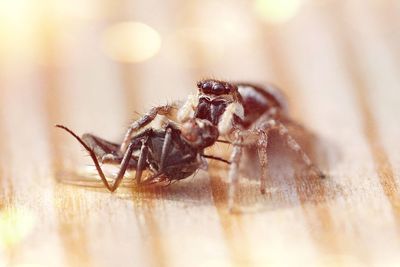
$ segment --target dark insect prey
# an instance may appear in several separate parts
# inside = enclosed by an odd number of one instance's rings
[[[90,134],[84,134],[81,138],[72,131],[66,127],[61,125],[55,125],[68,132],[86,149],[93,161],[100,177],[106,188],[112,192],[116,190],[122,181],[124,175],[127,170],[136,170],[135,180],[138,185],[147,185],[162,182],[170,182],[183,179],[195,173],[198,169],[207,164],[204,158],[208,158],[221,161],[229,164],[229,162],[223,159],[209,155],[204,155],[204,149],[209,146],[212,146],[219,136],[218,131],[215,126],[206,120],[193,119],[184,123],[180,130],[175,124],[170,122],[160,129],[148,128],[142,132],[130,138],[129,143],[126,150],[122,151],[119,144],[112,143]],[[120,168],[114,183],[110,185],[101,168],[100,163],[115,164],[120,164]],[[142,175],[144,170],[150,170],[152,175],[143,180]]]

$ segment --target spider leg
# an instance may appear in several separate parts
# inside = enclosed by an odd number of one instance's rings
[[[154,107],[152,108],[145,114],[140,118],[131,124],[128,129],[125,135],[123,142],[121,143],[120,150],[123,153],[126,149],[136,131],[137,131],[144,127],[153,121],[156,117],[158,115],[172,116],[171,114],[173,110],[177,108],[177,104],[173,104],[171,105],[167,105]]]
[[[224,135],[228,133],[232,130],[235,116],[239,117],[240,119],[244,119],[244,112],[242,104],[235,102],[233,102],[227,106],[218,124],[218,128],[220,135]]]
[[[295,152],[310,171],[314,172],[317,176],[321,178],[325,178],[326,177],[324,173],[314,164],[306,153],[301,147],[297,141],[291,136],[288,130],[284,124],[276,120],[275,121],[276,127],[278,130],[279,134],[285,138],[288,145],[291,150]]]
[[[258,131],[259,137],[257,144],[257,149],[260,163],[261,167],[260,188],[261,193],[265,195],[266,189],[266,183],[268,175],[268,156],[267,152],[268,142],[268,131],[270,130],[260,130]]]
[[[135,143],[131,143],[128,147],[128,148],[123,157],[121,162],[119,171],[116,179],[113,185],[110,185],[107,180],[101,168],[98,160],[94,151],[78,136],[71,130],[64,126],[60,125],[56,125],[56,127],[63,129],[73,136],[87,151],[92,159],[94,163],[100,177],[103,183],[109,191],[114,192],[118,187],[121,182],[128,167],[130,161],[132,157],[132,154],[135,148]]]
[[[177,118],[178,121],[180,122],[184,122],[193,117],[194,113],[194,111],[198,105],[198,96],[196,95],[189,95],[188,99],[182,104],[178,111]]]
[[[228,177],[229,181],[228,192],[228,208],[231,213],[233,211],[235,194],[238,184],[239,178],[238,173],[239,169],[239,165],[243,150],[243,146],[241,145],[243,141],[243,137],[239,135],[234,139],[236,139],[234,143],[230,161],[231,162]]]

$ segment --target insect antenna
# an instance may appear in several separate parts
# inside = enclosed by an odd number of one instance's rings
[[[111,191],[113,191],[109,184],[108,183],[106,178],[97,159],[93,150],[77,135],[71,130],[65,126],[56,124],[55,126],[64,130],[73,136],[86,150],[88,152],[94,163],[98,173],[104,185]]]

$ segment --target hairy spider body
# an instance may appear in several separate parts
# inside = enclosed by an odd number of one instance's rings
[[[277,89],[272,85],[269,85],[264,88],[256,85],[243,83],[236,84],[241,98],[240,102],[243,107],[244,111],[244,117],[241,121],[238,117],[236,123],[241,125],[245,128],[249,127],[264,114],[274,109],[279,113],[279,116],[287,116],[288,112],[287,103],[285,98],[281,91]]]
[[[286,100],[282,92],[272,85],[262,87],[248,83],[230,83],[223,81],[209,79],[197,83],[199,90],[197,97],[190,96],[187,103],[183,105],[178,114],[178,120],[184,121],[192,117],[207,120],[218,126],[221,135],[225,135],[231,131],[233,126],[237,126],[243,129],[247,129],[263,115],[269,113],[271,117],[276,116],[288,116],[288,110]]]
[[[269,132],[272,130],[277,130],[291,150],[298,155],[299,159],[307,166],[310,171],[315,173],[323,179],[324,175],[313,163],[298,143],[290,134],[285,124],[292,124],[296,125],[290,118],[288,114],[287,102],[282,92],[274,86],[270,85],[263,87],[247,83],[230,83],[223,81],[212,79],[207,79],[197,83],[198,91],[197,97],[191,96],[181,108],[178,113],[178,120],[185,121],[190,118],[206,119],[218,127],[220,135],[233,143],[233,147],[230,161],[229,180],[228,206],[232,210],[234,196],[238,182],[238,174],[239,166],[243,150],[255,146],[257,147],[261,170],[261,192],[265,193],[266,182],[268,174],[267,165],[268,161],[267,152]]]
[[[81,144],[89,153],[93,161],[103,183],[111,191],[115,191],[121,182],[127,170],[136,170],[135,179],[138,185],[142,185],[151,184],[163,181],[171,182],[175,180],[180,180],[189,177],[206,164],[204,158],[210,158],[223,161],[228,162],[217,157],[204,155],[204,148],[213,144],[217,139],[219,135],[217,130],[209,121],[191,120],[184,124],[184,126],[181,131],[174,123],[169,123],[160,129],[149,128],[131,138],[127,150],[122,152],[119,144],[112,143],[90,134],[84,134],[81,139],[72,131],[66,127],[58,124],[57,127],[64,129],[77,139]],[[113,185],[109,184],[100,166],[100,163],[116,164],[120,164],[120,169]],[[150,170],[152,175],[143,181],[142,174],[144,170]],[[197,132],[188,131],[189,128]]]

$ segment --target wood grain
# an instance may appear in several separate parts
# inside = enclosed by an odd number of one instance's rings
[[[32,41],[32,55],[26,56],[24,43],[15,43],[15,49],[0,54],[0,266],[15,267],[83,266],[398,266],[400,262],[400,151],[399,138],[400,95],[399,91],[400,5],[397,1],[304,1],[296,16],[281,24],[267,23],[257,16],[250,1],[189,1],[177,0],[165,2],[136,0],[119,2],[88,3],[94,15],[91,19],[62,15],[55,20],[50,6],[43,9],[39,20],[32,22],[36,34],[25,38]],[[271,174],[266,195],[259,194],[257,165],[252,157],[243,160],[240,185],[234,202],[243,212],[230,214],[227,210],[227,167],[211,161],[208,173],[201,171],[195,176],[170,186],[145,189],[123,188],[112,194],[101,188],[74,186],[58,182],[56,178],[76,178],[75,173],[91,163],[79,145],[52,126],[61,122],[81,133],[92,132],[111,140],[119,141],[135,112],[142,113],[150,106],[184,98],[196,90],[194,81],[209,76],[234,80],[269,81],[281,86],[288,96],[293,117],[309,128],[299,139],[330,176],[324,180],[303,178],[294,174],[298,164],[276,135],[269,150]],[[101,50],[101,33],[109,24],[129,19],[142,21],[159,30],[164,42],[159,54],[146,62],[135,64],[112,62]],[[211,152],[228,157],[230,146],[218,145]],[[6,41],[14,34],[4,32],[0,21],[0,37]],[[195,32],[187,38],[186,32]]]

